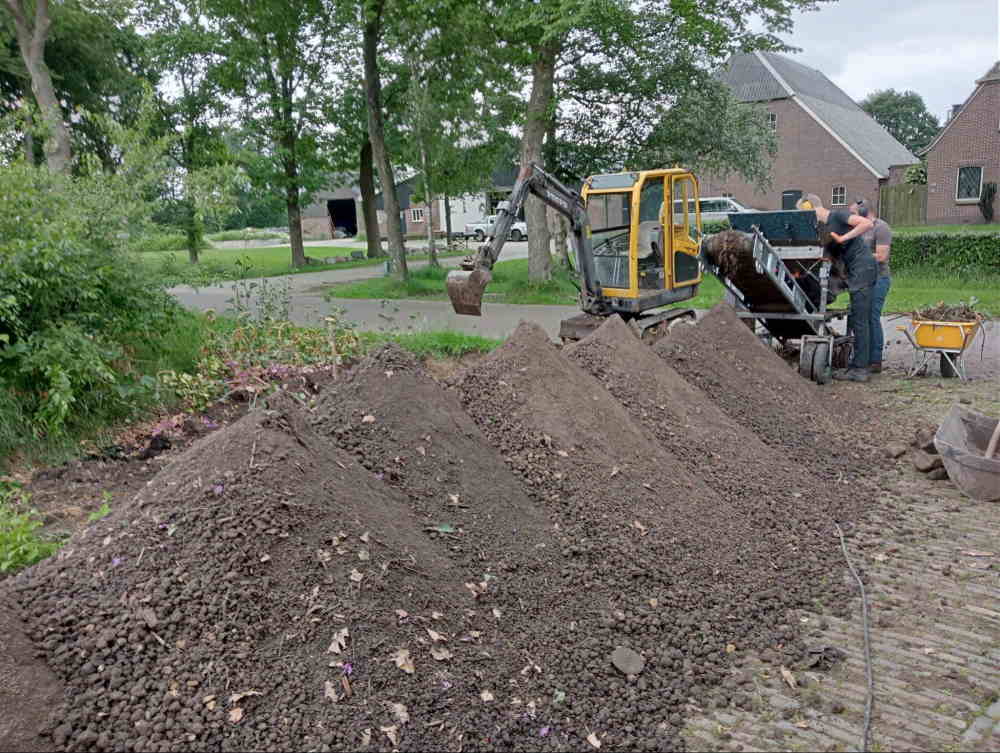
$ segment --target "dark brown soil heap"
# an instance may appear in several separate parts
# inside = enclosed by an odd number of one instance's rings
[[[616,749],[677,744],[669,740],[689,698],[701,698],[721,677],[730,660],[725,646],[776,650],[789,663],[802,651],[787,609],[812,604],[821,584],[802,579],[829,564],[826,556],[803,551],[816,539],[812,530],[787,532],[766,514],[751,519],[739,505],[728,504],[681,463],[594,378],[559,353],[537,326],[523,323],[505,345],[456,381],[467,411],[557,523],[564,561],[550,583],[566,593],[565,606],[550,624],[551,637],[541,654],[560,660],[555,679],[573,701],[565,711],[575,724],[608,731],[606,742]],[[614,646],[630,647],[648,659],[640,678],[627,679],[607,661]],[[678,442],[686,429],[677,425]]]
[[[408,502],[310,430],[287,397],[273,411],[254,414],[197,443],[172,463],[130,504],[74,538],[59,555],[18,576],[16,583],[24,618],[48,662],[69,690],[46,732],[55,748],[112,750],[220,750],[358,749],[370,730],[373,750],[392,748],[381,728],[397,725],[396,735],[413,748],[444,748],[455,744],[455,727],[426,725],[439,713],[444,684],[463,697],[475,698],[480,690],[476,676],[456,677],[432,657],[428,627],[448,636],[455,663],[478,655],[477,640],[457,641],[471,629],[485,633],[493,619],[461,608],[473,601],[410,511]],[[417,672],[409,676],[396,666],[394,654],[408,648]],[[399,701],[417,723],[405,725],[389,703]],[[349,631],[338,652],[327,651],[340,629]]]
[[[875,421],[863,402],[835,387],[820,387],[802,378],[769,347],[760,341],[727,304],[718,304],[694,326],[677,328],[652,348],[687,380],[707,394],[710,400],[738,424],[755,433],[762,441],[787,455],[795,467],[804,469],[824,479],[839,481],[856,481],[863,473],[884,465],[881,454],[873,452]]]

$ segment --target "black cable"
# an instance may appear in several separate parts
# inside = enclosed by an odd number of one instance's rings
[[[871,717],[874,693],[870,640],[869,616],[867,598],[863,582],[854,567],[847,550],[842,530],[839,524],[835,524],[843,553],[849,569],[860,589],[862,604],[863,626],[865,661],[865,668],[867,687],[867,694],[865,706],[862,752],[868,753],[869,748]]]

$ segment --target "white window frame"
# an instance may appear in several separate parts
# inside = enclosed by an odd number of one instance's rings
[[[831,195],[831,206],[847,206],[846,191],[846,186],[842,185],[833,187]],[[843,192],[842,200],[838,202],[837,197],[838,192]]]
[[[774,133],[777,129],[777,114],[773,112],[768,112],[768,121],[770,128]]]
[[[410,222],[416,223],[423,222],[425,217],[425,208],[410,208]]]
[[[956,171],[956,178],[955,199],[956,203],[966,204],[964,203],[974,204],[979,202],[982,195],[984,176],[984,166],[972,165],[958,167]],[[960,182],[960,177],[962,169],[978,169],[980,172],[979,188],[976,197],[968,197],[960,198],[958,194]]]

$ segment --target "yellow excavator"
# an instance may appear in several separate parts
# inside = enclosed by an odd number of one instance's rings
[[[501,203],[491,240],[462,265],[463,270],[450,272],[445,283],[454,309],[459,314],[481,316],[483,292],[492,278],[491,271],[501,253],[510,228],[528,195],[532,194],[569,220],[569,235],[578,269],[581,314],[562,321],[560,332],[563,341],[581,339],[602,324],[604,318],[617,313],[636,328],[644,340],[662,336],[673,322],[694,316],[693,309],[652,310],[695,297],[702,278],[699,256],[701,226],[697,178],[690,172],[679,168],[594,175],[586,179],[580,194],[568,188],[533,162],[522,167],[508,202]]]

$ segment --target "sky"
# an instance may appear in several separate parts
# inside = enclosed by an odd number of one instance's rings
[[[790,56],[795,60],[821,71],[857,102],[879,89],[913,90],[922,96],[929,111],[943,122],[952,104],[960,104],[973,92],[975,80],[983,76],[1000,57],[1000,0],[837,0],[821,3],[817,11],[796,13],[792,34],[783,35],[784,41],[803,50]]]

